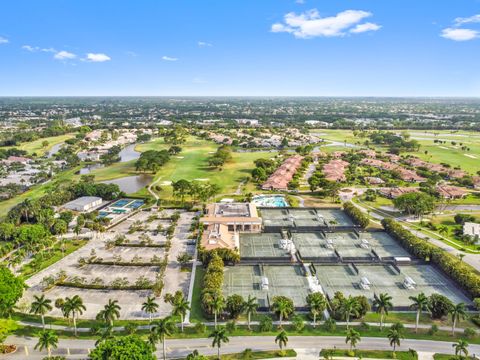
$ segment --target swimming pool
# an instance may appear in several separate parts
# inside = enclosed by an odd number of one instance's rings
[[[284,196],[280,195],[258,195],[253,197],[253,203],[258,206],[265,207],[285,207],[289,206],[288,202],[286,201]]]

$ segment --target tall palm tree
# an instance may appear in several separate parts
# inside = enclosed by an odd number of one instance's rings
[[[352,328],[351,328],[347,330],[347,332],[345,342],[346,344],[350,343],[350,351],[357,347],[356,346],[361,339],[360,333],[354,329]]]
[[[224,297],[220,294],[216,294],[212,297],[211,302],[211,307],[213,311],[214,315],[214,323],[215,329],[217,326],[217,321],[218,315],[222,312],[225,307],[225,302]]]
[[[455,334],[455,330],[457,322],[461,319],[463,319],[467,318],[467,314],[466,307],[464,303],[458,303],[451,308],[449,312],[451,316],[452,320],[452,336],[456,335]]]
[[[347,330],[349,327],[349,323],[351,315],[352,316],[358,316],[359,312],[359,309],[360,305],[358,301],[355,297],[349,296],[349,297],[345,299],[343,303],[342,302],[341,310],[345,316],[346,321],[347,325]]]
[[[184,327],[184,319],[187,312],[190,308],[188,301],[188,300],[183,297],[178,299],[174,302],[172,314],[176,316],[180,316],[181,320],[181,330],[183,333]]]
[[[272,305],[272,308],[274,312],[278,313],[279,317],[279,327],[282,327],[282,323],[283,319],[289,316],[289,314],[293,312],[293,310],[291,306],[291,303],[286,299],[282,297],[277,297],[274,301]]]
[[[159,320],[155,321],[151,329],[151,335],[150,340],[154,345],[159,341],[163,344],[163,356],[164,360],[166,360],[166,337],[171,335],[175,330],[175,324],[170,316]]]
[[[282,330],[276,337],[275,339],[275,343],[279,343],[278,344],[280,348],[280,351],[284,351],[283,350],[284,345],[286,348],[288,341],[288,337],[286,332],[284,331],[286,330]]]
[[[322,293],[316,292],[318,293],[313,293],[308,295],[307,298],[307,302],[309,306],[311,314],[313,315],[313,326],[315,329],[317,321],[317,316],[323,312],[326,308],[327,306],[327,302],[325,297]]]
[[[394,328],[391,328],[388,333],[387,336],[389,340],[390,344],[390,346],[393,346],[393,353],[395,356],[396,346],[400,346],[400,340],[404,338],[401,332],[401,331],[398,330]]]
[[[447,234],[449,230],[447,226],[445,225],[440,225],[438,229],[439,234],[441,235],[445,235]]]
[[[384,329],[383,328],[383,321],[385,316],[388,315],[388,311],[393,307],[392,301],[392,297],[386,293],[381,293],[378,297],[375,293],[374,295],[373,306],[376,307],[376,312],[380,314],[380,330]]]
[[[461,354],[462,354],[466,357],[469,355],[468,348],[469,345],[467,341],[463,339],[459,339],[457,343],[452,344],[452,348],[453,347],[455,351],[455,355],[458,356]]]
[[[35,295],[34,296],[34,300],[31,304],[30,313],[32,313],[36,315],[40,315],[42,321],[43,329],[45,329],[45,319],[44,321],[45,314],[52,310],[52,304],[51,306],[52,301],[49,299],[47,299],[43,294],[39,296]]]
[[[229,339],[226,333],[226,329],[224,327],[220,327],[213,330],[213,331],[208,337],[213,339],[212,343],[212,347],[217,347],[217,356],[219,360],[220,358],[220,350],[222,343],[228,343]]]
[[[51,352],[52,348],[57,348],[58,344],[58,337],[54,331],[50,330],[44,330],[39,334],[39,338],[37,343],[34,348],[39,350],[42,351],[43,349],[47,349],[48,357],[49,359],[51,356]]]
[[[423,292],[415,296],[410,296],[409,298],[412,302],[411,306],[410,307],[415,310],[416,310],[416,317],[415,330],[416,334],[418,331],[418,327],[421,313],[428,310],[428,299]]]
[[[77,295],[75,295],[71,298],[67,297],[63,306],[64,312],[69,319],[71,314],[73,322],[74,328],[74,332],[75,336],[77,336],[77,332],[76,321],[78,315],[82,315],[86,308],[83,302],[82,298]]]
[[[107,304],[105,305],[103,310],[100,311],[97,315],[97,320],[103,320],[109,324],[109,326],[113,327],[114,320],[118,319],[120,316],[120,312],[121,308],[118,304],[118,300],[115,300],[109,299]]]
[[[247,316],[247,325],[249,330],[251,330],[251,325],[250,327],[251,321],[251,315],[256,313],[257,312],[258,304],[257,298],[250,295],[249,295],[247,299],[244,303],[243,305],[243,309],[245,313]]]
[[[149,320],[150,324],[152,320],[152,314],[156,312],[157,312],[158,308],[159,308],[159,304],[155,302],[155,298],[153,297],[147,297],[147,299],[142,305],[142,306],[141,310],[145,312],[149,315]]]

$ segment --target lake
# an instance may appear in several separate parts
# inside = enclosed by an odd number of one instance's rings
[[[102,182],[104,183],[115,184],[119,186],[120,190],[127,194],[134,193],[138,191],[151,183],[153,176],[145,174],[140,174],[142,175],[131,176],[115,179]]]
[[[141,153],[135,150],[135,144],[132,144],[127,146],[120,151],[119,155],[121,159],[120,162],[125,162],[138,159]]]

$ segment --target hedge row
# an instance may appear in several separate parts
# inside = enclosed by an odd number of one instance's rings
[[[423,240],[414,235],[397,222],[391,219],[383,219],[382,224],[387,233],[400,242],[405,249],[415,256],[426,261],[430,261],[437,266],[467,292],[473,298],[480,297],[480,275],[475,269],[458,258],[442,249]]]
[[[202,298],[202,305],[205,312],[211,314],[212,312],[211,303],[214,298],[222,296],[222,291],[224,276],[224,262],[216,252],[213,252],[212,256],[208,264],[204,277],[203,281]]]
[[[370,221],[369,216],[364,213],[357,208],[354,204],[350,202],[346,202],[343,206],[344,211],[358,224],[362,227],[364,228],[368,226]]]

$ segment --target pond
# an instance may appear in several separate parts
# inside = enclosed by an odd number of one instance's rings
[[[135,150],[135,144],[132,144],[127,146],[120,151],[119,155],[121,159],[120,162],[125,162],[138,159],[139,158],[141,153]]]
[[[138,191],[151,183],[153,176],[145,174],[140,174],[142,175],[131,176],[115,179],[102,182],[104,183],[115,184],[119,186],[120,190],[127,194],[134,193]]]
[[[82,175],[89,174],[91,171],[105,167],[103,166],[105,165],[98,163],[94,163],[96,164],[91,164],[87,165],[79,170],[79,174]]]

